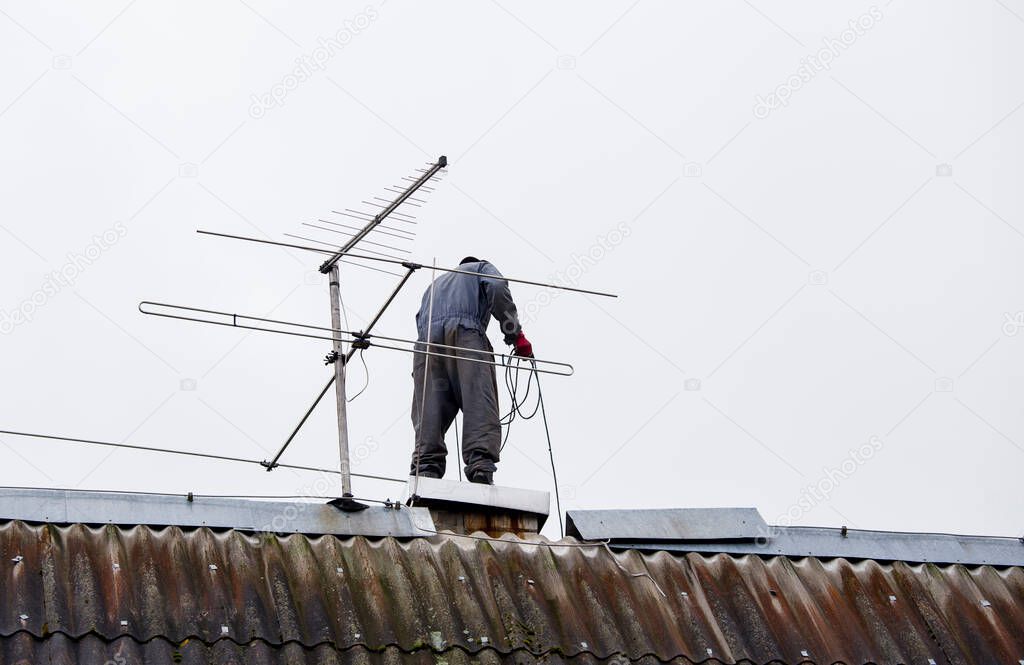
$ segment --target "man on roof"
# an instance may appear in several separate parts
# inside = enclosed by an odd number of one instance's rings
[[[463,413],[462,454],[467,479],[473,483],[492,484],[499,456],[501,434],[495,366],[491,362],[493,349],[485,333],[492,317],[498,321],[506,344],[513,345],[515,356],[533,358],[532,346],[523,333],[507,282],[491,262],[470,256],[460,262],[461,273],[444,273],[424,293],[416,318],[418,337],[417,349],[440,355],[414,354],[414,394],[411,414],[415,432],[415,448],[412,459],[411,475],[441,479],[445,473],[447,449],[443,438],[461,408]],[[423,342],[470,350],[457,350],[428,345]]]

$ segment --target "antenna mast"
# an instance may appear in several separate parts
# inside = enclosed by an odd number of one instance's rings
[[[344,510],[362,510],[368,506],[357,502],[352,499],[347,414],[346,377],[347,358],[344,353],[340,332],[335,332],[332,352],[328,357],[328,361],[333,362],[336,393],[336,401],[340,468],[342,491],[342,497],[331,502]],[[328,269],[331,317],[332,327],[336,330],[341,329],[340,286],[340,276],[336,258],[331,261]]]
[[[339,260],[369,234],[414,193],[447,165],[447,156],[442,156],[414,182],[378,213],[334,254],[319,267],[320,272],[328,275],[329,285],[331,320],[333,331],[333,350],[327,357],[327,362],[334,364],[334,374],[342,496],[328,503],[349,512],[366,509],[368,506],[355,500],[352,495],[348,429],[346,383],[346,366],[351,354],[345,355],[340,330],[342,329]],[[352,351],[356,350],[363,341],[352,342]],[[272,469],[284,448],[267,468]]]

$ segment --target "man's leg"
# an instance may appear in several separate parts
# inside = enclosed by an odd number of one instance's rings
[[[417,462],[421,476],[442,478],[445,472],[447,450],[444,440],[444,436],[459,410],[442,359],[415,353],[413,374],[414,390],[411,414],[415,435],[415,446],[409,475],[417,475]],[[423,375],[427,373],[425,386]]]
[[[463,414],[462,450],[467,478],[471,480],[479,473],[493,474],[498,463],[501,435],[495,366],[464,360],[459,360],[454,363],[457,374],[456,397],[462,406]],[[491,346],[484,334],[475,330],[459,328],[455,345],[491,352]],[[473,358],[486,359],[490,357],[474,353]]]

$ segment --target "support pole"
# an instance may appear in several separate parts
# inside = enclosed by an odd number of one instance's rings
[[[261,463],[268,472],[279,466],[278,461],[285,450],[295,438],[300,430],[306,422],[322,399],[327,393],[335,381],[335,376],[332,375],[314,401],[303,416],[283,445],[275,455],[269,462],[265,460]]]
[[[262,463],[269,473],[278,465],[278,460],[293,440],[327,392],[336,380],[336,376],[331,376],[322,390],[272,460]],[[406,273],[374,317],[362,332],[368,335],[384,313],[387,308],[394,300],[398,293],[418,267],[408,267]],[[346,364],[354,355],[357,349],[353,346],[343,357]],[[332,313],[332,329],[341,330],[335,324]]]
[[[344,511],[353,512],[369,507],[354,501],[352,492],[347,419],[346,381],[346,360],[340,333],[335,332],[333,343],[336,397],[338,428],[338,435],[342,497],[328,502]],[[336,331],[341,329],[340,287],[339,269],[336,263],[329,268],[329,286],[332,326]]]

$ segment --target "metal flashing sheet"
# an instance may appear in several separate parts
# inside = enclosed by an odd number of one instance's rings
[[[0,490],[0,519],[59,524],[108,524],[223,528],[245,531],[353,536],[412,538],[433,536],[434,525],[427,509],[403,507],[399,509],[374,506],[359,512],[347,513],[319,502],[293,502],[205,497],[196,494],[191,501],[185,496],[10,488]]]
[[[756,509],[752,508],[679,508],[675,509],[630,510],[577,510],[567,512],[567,534],[588,540],[632,541],[653,542],[754,540],[765,535],[768,527]]]
[[[984,565],[1003,567],[1024,567],[1024,538],[878,531],[848,529],[845,534],[841,528],[813,527],[768,527],[767,537],[751,542],[701,542],[671,543],[645,542],[617,543],[613,546],[642,550],[658,550],[715,554],[805,557],[824,559],[840,558],[850,560],[898,561],[909,563]]]

